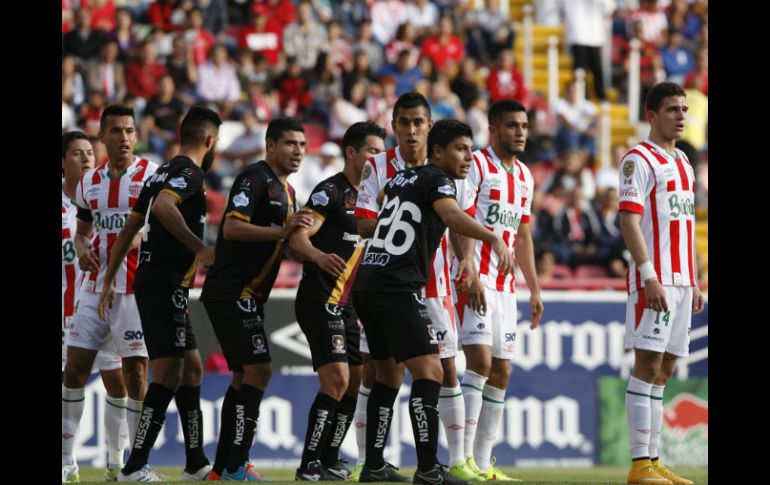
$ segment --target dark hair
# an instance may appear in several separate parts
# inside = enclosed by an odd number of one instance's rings
[[[212,110],[204,106],[193,106],[188,112],[183,119],[180,126],[180,145],[189,146],[195,146],[204,144],[207,135],[212,131],[218,129],[222,122],[220,116]]]
[[[90,142],[89,138],[84,132],[80,131],[70,131],[63,134],[62,137],[62,158],[65,158],[68,149],[71,143],[77,140],[82,139],[86,140]]]
[[[431,119],[431,108],[426,98],[421,94],[413,91],[402,94],[398,99],[393,108],[392,116],[394,120],[397,118],[398,111],[401,109],[408,109],[420,106],[424,106],[428,114],[428,118]]]
[[[646,99],[645,104],[647,111],[652,111],[657,112],[660,108],[665,97],[678,96],[686,97],[686,93],[680,85],[670,82],[661,82],[652,87],[648,93]]]
[[[370,120],[364,122],[357,122],[350,126],[345,133],[342,142],[342,147],[343,153],[345,152],[347,147],[352,146],[357,152],[361,149],[365,143],[367,136],[376,136],[380,138],[384,141],[386,137],[386,130]]]
[[[502,99],[493,103],[489,109],[488,114],[488,123],[491,125],[497,122],[503,114],[510,112],[526,112],[526,108],[518,101],[511,99]]]
[[[291,131],[305,132],[303,125],[296,119],[289,117],[280,117],[272,120],[268,125],[266,133],[266,139],[272,140],[276,143],[281,138],[284,132]]]
[[[428,157],[431,158],[433,154],[433,147],[437,145],[445,148],[450,143],[458,138],[466,136],[473,140],[473,134],[470,126],[465,123],[452,119],[445,119],[435,122],[429,133],[427,145],[428,149]]]
[[[107,118],[111,116],[128,116],[135,120],[134,110],[132,108],[122,105],[114,104],[107,107],[103,112],[100,121],[100,130],[104,131],[106,127]]]

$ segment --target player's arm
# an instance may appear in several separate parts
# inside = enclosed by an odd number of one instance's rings
[[[111,308],[115,295],[114,284],[117,273],[128,252],[134,244],[134,240],[143,224],[143,214],[132,211],[127,218],[125,223],[113,245],[109,258],[99,302],[98,312],[101,319],[106,321],[107,317],[106,312],[107,307]]]
[[[534,246],[531,231],[531,227],[529,223],[521,223],[517,232],[517,237],[514,249],[517,261],[522,270],[525,280],[530,291],[530,304],[532,316],[530,328],[533,329],[538,327],[544,308],[541,297],[539,284],[537,277],[534,254]]]
[[[237,212],[232,211],[226,215],[223,230],[223,234],[226,240],[231,241],[274,241],[287,239],[296,228],[301,227],[310,227],[313,223],[313,218],[309,211],[303,209],[293,214],[287,222],[281,227],[265,227],[252,224],[249,222],[249,218]]]
[[[82,209],[78,209],[78,217],[75,237],[74,238],[74,245],[77,256],[80,269],[84,271],[94,271],[98,270],[99,264],[99,259],[98,255],[91,247],[90,242],[93,231],[93,224],[91,219],[81,219],[81,217],[90,217],[90,211],[85,211]],[[81,215],[81,212],[87,212],[89,216]]]
[[[314,246],[309,239],[318,232],[324,223],[324,219],[320,214],[313,212],[313,225],[306,227],[299,227],[292,233],[289,239],[289,249],[296,255],[315,264],[334,277],[337,278],[343,274],[346,268],[346,263],[341,257],[333,253],[325,253]]]
[[[152,213],[170,234],[197,256],[199,264],[206,269],[214,263],[214,247],[205,245],[202,240],[195,235],[187,225],[181,212],[177,206],[181,201],[181,197],[167,189],[163,189],[158,195],[151,209]]]
[[[373,159],[370,159],[365,162],[355,211],[357,230],[360,237],[364,239],[372,238],[377,224],[377,216],[380,206],[376,200],[380,192],[378,186],[379,184],[377,175],[373,168],[375,163]]]
[[[628,210],[621,209],[620,219],[621,232],[623,236],[626,246],[630,253],[640,272],[645,285],[645,294],[648,307],[655,311],[668,311],[668,306],[665,297],[665,293],[656,273],[648,254],[640,223],[642,215]]]

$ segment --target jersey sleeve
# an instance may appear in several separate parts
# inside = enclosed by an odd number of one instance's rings
[[[228,199],[228,204],[225,213],[225,218],[230,217],[234,217],[242,220],[246,222],[250,222],[255,210],[257,202],[265,191],[264,183],[260,177],[240,176],[233,183]]]
[[[650,170],[643,158],[637,154],[631,153],[625,156],[621,161],[619,169],[619,209],[639,214],[643,213],[646,195],[649,191],[653,182]]]
[[[524,175],[524,188],[525,192],[522,199],[523,214],[522,215],[522,223],[529,223],[531,219],[531,212],[532,200],[534,197],[534,179],[527,167],[523,164],[520,165]]]
[[[322,182],[314,188],[305,206],[323,219],[325,219],[339,207],[339,191],[336,185],[330,182]]]
[[[474,155],[470,170],[466,178],[457,181],[457,201],[461,209],[473,217],[476,211],[476,206],[475,202],[477,197],[481,178],[480,168],[481,166],[477,159],[477,155]]]
[[[85,199],[83,192],[83,179],[81,178],[76,187],[76,193],[75,198],[73,201],[77,208],[77,212],[76,215],[77,219],[81,220],[85,222],[93,222],[93,216],[89,205]]]
[[[379,178],[377,173],[374,169],[375,159],[371,158],[365,162],[362,174],[362,178],[356,204],[355,217],[376,220],[380,208],[377,202],[377,198],[380,189],[379,184]]]
[[[203,176],[202,171],[188,167],[184,167],[169,176],[159,193],[169,193],[178,199],[179,203],[183,202],[197,193],[201,190],[203,183]]]
[[[428,186],[428,201],[434,206],[440,203],[457,200],[457,188],[453,180],[445,175],[439,175],[430,179]]]

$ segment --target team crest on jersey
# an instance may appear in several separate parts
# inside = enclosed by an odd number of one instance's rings
[[[315,193],[311,196],[311,200],[314,205],[323,207],[329,203],[329,198],[325,191],[320,191]]]
[[[345,353],[344,341],[344,337],[341,335],[332,335],[332,353],[339,354]]]
[[[347,209],[351,209],[355,207],[357,199],[357,196],[355,192],[351,190],[347,190],[344,194],[344,207]]]
[[[187,187],[187,181],[182,177],[175,177],[177,178],[173,178],[169,181],[169,185],[174,188],[179,189],[183,189]]]
[[[262,334],[252,335],[252,342],[254,349],[253,354],[259,354],[266,353],[267,351],[264,338]]]
[[[141,191],[143,187],[143,183],[139,182],[140,183],[134,183],[130,184],[129,189],[129,196],[132,198],[138,198]]]
[[[372,170],[371,165],[367,164],[365,164],[362,173],[361,180],[365,180],[368,179],[372,172]]]
[[[280,193],[281,191],[280,187],[278,183],[269,183],[268,188],[268,194],[270,199],[276,199]]]
[[[247,197],[245,193],[246,192],[242,192],[238,194],[233,198],[233,203],[235,207],[243,207],[248,205],[249,201],[248,195]]]
[[[454,184],[448,184],[438,188],[438,192],[445,195],[451,196],[455,196],[456,192]]]
[[[635,168],[635,162],[630,160],[626,161],[623,167],[623,174],[626,178],[631,177],[634,172]]]
[[[186,297],[182,289],[176,289],[172,295],[172,302],[175,307],[179,309],[183,309],[187,307],[188,302]]]
[[[325,308],[326,312],[334,316],[338,317],[342,315],[342,308],[337,305],[327,303],[326,305],[325,303]]]
[[[241,298],[236,302],[238,307],[242,311],[246,313],[253,313],[257,311],[257,306],[255,300],[251,298]]]
[[[175,346],[178,347],[185,347],[186,337],[186,331],[185,327],[177,327],[176,330],[176,339]]]

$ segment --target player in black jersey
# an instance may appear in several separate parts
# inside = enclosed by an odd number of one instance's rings
[[[146,182],[133,209],[113,246],[99,305],[100,316],[104,319],[107,306],[111,307],[114,296],[113,284],[121,261],[125,258],[133,238],[141,229],[142,239],[134,285],[135,294],[151,366],[152,380],[145,397],[143,409],[129,459],[121,472],[120,481],[160,481],[161,477],[147,465],[149,453],[162,427],[168,405],[175,394],[185,437],[187,461],[183,479],[205,479],[212,467],[203,452],[202,421],[200,398],[201,361],[187,311],[188,291],[197,266],[209,267],[214,261],[214,250],[202,242],[206,205],[203,176],[213,162],[221,118],[213,111],[204,107],[194,106],[180,123],[180,154],[161,166]]]
[[[313,212],[314,222],[312,227],[296,229],[289,242],[292,252],[305,259],[303,277],[298,289],[295,307],[297,319],[309,343],[314,368],[320,378],[320,389],[309,412],[308,425],[301,463],[295,476],[297,480],[344,480],[352,473],[339,459],[339,448],[352,422],[362,373],[362,361],[359,345],[358,319],[349,297],[350,292],[364,249],[364,242],[358,235],[354,213],[363,166],[368,158],[384,150],[385,130],[372,122],[357,122],[347,129],[343,139],[345,166],[343,171],[319,183],[313,190],[305,207]]]
[[[271,121],[266,131],[266,160],[248,166],[234,179],[216,243],[216,261],[208,273],[202,291],[201,298],[234,378],[225,395],[221,417],[222,424],[212,476],[221,475],[221,479],[256,481],[263,479],[248,461],[259,413],[259,405],[272,373],[271,361],[265,329],[263,308],[277,276],[289,235],[297,228],[311,226],[313,219],[308,210],[297,211],[294,190],[286,181],[288,175],[297,171],[304,157],[306,144],[303,125],[292,118],[279,118]]]
[[[439,464],[436,456],[438,435],[438,398],[444,371],[439,361],[436,335],[420,292],[428,277],[430,264],[446,227],[470,237],[490,243],[500,258],[499,270],[504,274],[512,269],[511,255],[502,239],[479,224],[460,209],[456,201],[456,187],[453,179],[461,179],[467,175],[472,159],[472,132],[466,124],[453,120],[442,120],[435,123],[428,137],[429,164],[398,172],[385,186],[377,225],[358,272],[353,293],[355,305],[367,334],[371,354],[377,368],[377,380],[369,397],[366,462],[360,476],[372,475],[370,471],[387,467],[382,456],[393,413],[392,408],[403,377],[380,371],[389,367],[379,365],[385,361],[403,362],[413,377],[409,406],[418,460],[418,469],[413,479],[414,483],[470,484],[453,476],[446,466]]]

